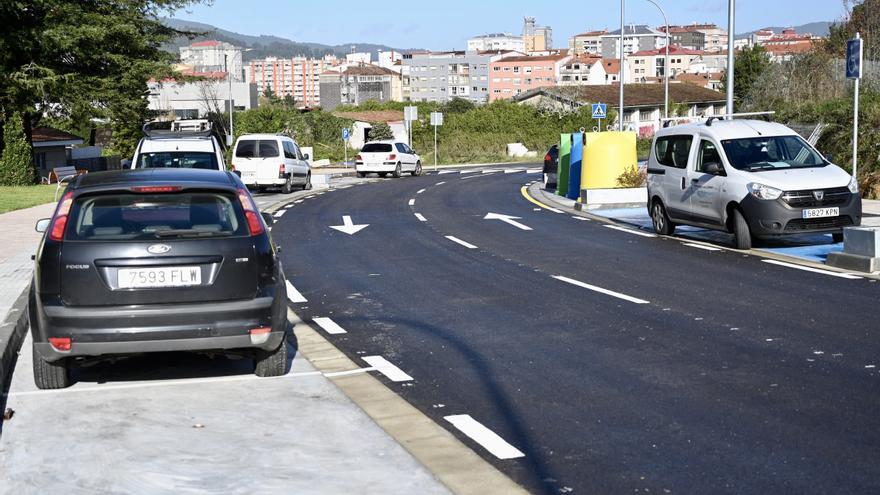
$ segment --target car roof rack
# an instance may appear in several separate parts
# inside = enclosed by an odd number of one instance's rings
[[[715,120],[722,120],[731,117],[767,116],[775,115],[776,111],[767,111],[763,112],[750,112],[726,114],[719,114],[706,117],[704,116],[665,118],[660,119],[662,123],[662,128],[667,128],[672,123],[681,121],[706,119],[705,126],[710,127]]]
[[[148,122],[143,125],[142,130],[143,134],[151,139],[196,138],[210,137],[213,133],[210,122],[204,121],[207,125],[202,125],[201,121],[198,126],[181,126],[179,120],[171,123],[172,129],[153,129],[152,126],[161,122]]]

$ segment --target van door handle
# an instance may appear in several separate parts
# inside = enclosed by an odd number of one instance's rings
[[[681,179],[681,189],[684,190],[685,190],[686,187],[685,183],[685,179],[683,176]]]

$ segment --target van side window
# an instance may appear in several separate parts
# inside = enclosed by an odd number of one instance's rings
[[[404,145],[401,143],[396,143],[396,147],[398,152],[403,153],[407,153],[407,152]]]
[[[681,135],[679,136],[668,136],[657,138],[655,148],[655,156],[658,163],[665,166],[673,167],[682,169],[686,168],[693,139],[693,136],[687,135]]]
[[[700,147],[697,159],[696,171],[706,173],[704,168],[706,164],[713,163],[722,164],[716,145],[710,141],[703,139],[700,144]]]
[[[291,143],[291,145],[294,150],[295,158],[299,160],[303,160],[304,159],[301,151],[298,145],[294,143]]]
[[[284,153],[285,158],[290,159],[294,159],[296,158],[295,153],[293,150],[291,143],[290,143],[286,141],[282,141],[282,142]]]

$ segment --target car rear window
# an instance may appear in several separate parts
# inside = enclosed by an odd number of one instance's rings
[[[74,202],[66,235],[67,240],[152,240],[166,238],[193,238],[242,235],[247,235],[247,227],[235,195],[211,192],[185,192],[165,194],[138,194],[128,193],[82,196]]]
[[[184,168],[199,169],[218,170],[219,166],[217,162],[216,154],[212,152],[184,152],[176,151],[174,152],[149,152],[141,153],[138,159],[137,168]]]
[[[361,152],[370,153],[372,152],[377,153],[386,153],[392,151],[392,145],[385,143],[367,143],[361,150]]]
[[[239,158],[274,158],[279,157],[279,149],[277,140],[240,140],[236,148],[235,156]]]

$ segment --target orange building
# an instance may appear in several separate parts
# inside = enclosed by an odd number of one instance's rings
[[[548,56],[525,56],[504,58],[489,63],[489,101],[511,98],[526,91],[542,87],[556,86],[559,79],[561,67],[572,57],[566,55],[552,55]]]

